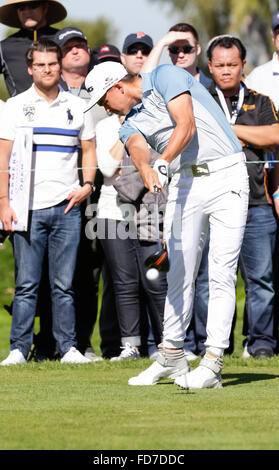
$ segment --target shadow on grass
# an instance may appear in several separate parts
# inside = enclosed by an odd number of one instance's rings
[[[236,373],[232,374],[222,374],[222,379],[223,387],[235,385],[245,384],[253,382],[268,380],[272,380],[278,378],[279,376],[279,375],[270,374],[248,373]]]

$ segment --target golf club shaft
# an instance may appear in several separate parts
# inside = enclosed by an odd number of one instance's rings
[[[161,251],[161,245],[159,227],[159,209],[158,205],[159,191],[157,187],[158,186],[154,186],[154,222],[156,239],[159,251],[160,249]]]

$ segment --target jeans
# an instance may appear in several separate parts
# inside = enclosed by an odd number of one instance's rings
[[[247,337],[248,352],[253,355],[258,349],[263,348],[269,349],[273,351],[276,347],[276,340],[274,336],[274,306],[275,294],[273,273],[277,225],[271,205],[267,205],[254,206],[249,208],[246,228],[239,260],[240,271],[245,284],[245,292],[244,333]]]
[[[53,334],[60,354],[64,355],[72,346],[76,346],[75,321],[75,314],[72,284],[80,237],[81,219],[79,207],[75,206],[65,216],[64,211],[68,202],[64,202],[49,208],[31,211],[29,215],[29,227],[27,232],[15,232],[13,236],[15,267],[15,294],[13,304],[11,333],[10,337],[11,349],[19,349],[26,359],[33,342],[33,336],[34,318],[36,311],[38,292],[42,271],[44,256],[47,250],[49,263],[49,277],[51,292]]]
[[[157,344],[161,341],[164,306],[167,288],[166,277],[162,272],[156,281],[148,281],[145,275],[147,270],[144,264],[145,259],[156,251],[157,243],[142,242],[136,238],[124,238],[117,235],[119,231],[116,229],[116,237],[111,237],[105,236],[100,240],[111,273],[114,289],[116,309],[118,317],[122,344],[128,342],[133,346],[140,346],[141,342],[141,306],[142,302],[141,293],[142,288],[148,309],[155,339]],[[103,225],[107,235],[110,222],[118,227],[121,222],[108,219],[98,219],[98,226]]]

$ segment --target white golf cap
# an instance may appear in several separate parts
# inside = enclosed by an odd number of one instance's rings
[[[118,82],[127,75],[127,71],[123,65],[119,63],[111,61],[106,61],[95,66],[92,71],[90,71],[86,78],[85,82],[85,86],[87,90],[91,97],[91,99],[86,107],[85,112],[92,108],[105,94],[112,86]]]

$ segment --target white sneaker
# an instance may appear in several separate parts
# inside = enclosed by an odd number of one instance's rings
[[[132,347],[129,343],[126,343],[124,347],[121,347],[122,351],[120,355],[118,356],[112,357],[110,360],[111,362],[118,361],[126,359],[138,359],[140,358],[140,354],[137,348],[136,347]]]
[[[180,375],[185,374],[191,370],[188,363],[186,357],[178,359],[172,361],[165,358],[164,354],[159,350],[156,361],[147,369],[139,374],[138,376],[133,377],[128,380],[128,385],[139,386],[148,386],[157,384],[159,380],[168,378],[173,379]]]
[[[189,350],[185,350],[184,348],[184,353],[187,360],[189,361],[193,361],[199,358],[198,357],[198,356],[191,351]]]
[[[60,363],[89,363],[91,362],[90,359],[89,359],[81,354],[75,347],[71,347],[68,352],[64,354],[64,355],[60,361]]]
[[[213,359],[204,356],[199,365],[196,369],[186,374],[175,379],[175,384],[183,388],[188,389],[217,388],[222,388],[221,373],[223,362],[221,357],[217,357]]]
[[[19,349],[15,349],[11,351],[6,359],[1,362],[0,365],[3,366],[10,365],[23,364],[27,362],[23,355]]]
[[[92,362],[94,362],[103,361],[103,357],[96,355],[93,348],[92,347],[88,347],[90,348],[87,348],[84,354],[84,356],[90,360]]]
[[[243,360],[244,359],[247,359],[251,357],[250,352],[249,354],[247,344],[244,348],[242,355]]]

